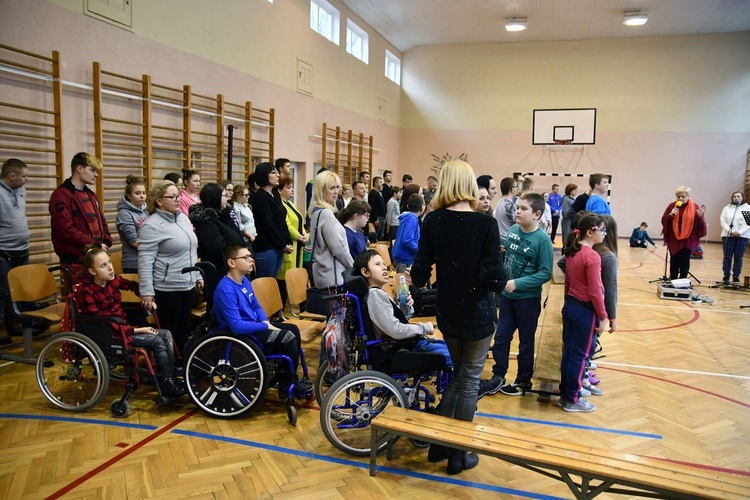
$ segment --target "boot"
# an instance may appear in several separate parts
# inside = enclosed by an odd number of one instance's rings
[[[4,321],[0,321],[0,345],[7,345],[12,343],[12,340],[5,327],[5,325]]]
[[[177,398],[187,393],[183,386],[176,383],[175,379],[171,378],[165,378],[162,382],[161,391],[163,395],[173,398]]]
[[[479,459],[477,454],[455,449],[448,449],[449,456],[448,454],[447,474],[454,475],[461,473],[462,471],[470,469],[478,465]]]
[[[435,444],[431,444],[428,453],[428,462],[434,463],[439,462],[448,458],[448,448],[445,446]]]
[[[20,318],[17,316],[12,316],[5,319],[6,330],[10,336],[21,336],[23,332],[22,331],[22,324]]]

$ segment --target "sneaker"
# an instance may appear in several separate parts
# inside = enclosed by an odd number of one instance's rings
[[[588,380],[592,385],[596,385],[600,383],[600,379],[597,378],[593,372],[589,372],[588,375]]]
[[[566,399],[564,396],[560,396],[560,397],[557,403],[557,406],[563,408],[567,400]]]
[[[738,289],[740,288],[740,284],[739,277],[734,277],[732,281],[732,284],[733,288]]]
[[[593,412],[596,408],[596,406],[592,404],[587,400],[583,398],[579,398],[577,403],[570,401],[565,401],[563,405],[563,410],[567,412]]]
[[[493,395],[500,391],[505,383],[505,379],[499,376],[493,375],[493,377],[487,380],[481,380],[478,391],[478,399],[482,398],[486,395]]]
[[[597,396],[601,396],[605,393],[604,392],[603,390],[592,385],[590,385],[583,388],[582,387],[582,391],[585,390],[591,395]],[[584,396],[583,392],[580,394],[585,397],[589,397],[588,396]]]
[[[585,398],[591,396],[592,393],[586,388],[584,387],[583,386],[580,390],[580,396]]]
[[[302,377],[299,381],[295,382],[294,390],[295,396],[298,398],[305,397],[313,392],[313,385],[308,377]]]
[[[598,367],[598,365],[594,362],[593,361],[589,363],[588,369],[591,370],[596,370]]]
[[[523,395],[527,391],[531,390],[533,384],[529,383],[513,383],[501,387],[499,391],[506,395],[515,396]]]

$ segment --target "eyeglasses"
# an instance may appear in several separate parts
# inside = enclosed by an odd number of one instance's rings
[[[173,201],[177,201],[179,199],[180,195],[178,193],[177,195],[167,196],[162,196],[163,199],[169,199]]]
[[[607,234],[607,230],[605,228],[593,227],[592,230],[594,231],[598,231],[602,233],[602,235],[606,235]]]
[[[221,196],[222,198],[226,198],[229,196],[226,194],[222,194]]]
[[[243,259],[247,262],[250,262],[252,259],[252,254],[247,254],[247,255],[235,257],[236,258],[230,258],[230,260],[238,260]]]

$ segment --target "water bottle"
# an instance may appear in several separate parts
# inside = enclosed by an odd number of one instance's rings
[[[409,290],[408,285],[407,287],[405,276],[400,276],[400,281],[398,290],[399,306],[407,320],[412,317],[414,312],[412,307],[407,304],[408,300]]]

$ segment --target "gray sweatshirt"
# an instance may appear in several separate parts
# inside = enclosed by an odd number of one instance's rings
[[[374,327],[377,338],[381,338],[384,336],[399,340],[428,334],[433,331],[433,327],[431,323],[406,324],[402,323],[394,316],[393,309],[395,304],[385,291],[379,288],[370,288],[366,297],[369,315]]]
[[[193,266],[197,261],[197,239],[194,233],[192,225],[186,216],[180,212],[177,215],[157,209],[143,224],[138,232],[139,247],[138,252],[138,270],[140,286],[140,292],[142,296],[153,296],[155,290],[164,291],[188,291],[194,287],[197,279],[201,279],[198,272],[184,274],[180,273],[183,268]]]
[[[0,179],[0,250],[13,251],[21,251],[29,249],[30,231],[28,227],[25,207],[26,199],[26,191],[24,187],[12,189]]]
[[[352,267],[353,261],[349,249],[345,230],[343,226],[336,218],[332,210],[328,209],[322,209],[314,212],[311,217],[311,224],[310,233],[313,240],[313,278],[316,287],[327,287],[343,283],[343,279],[341,275],[345,269]]]
[[[140,208],[135,206],[123,196],[117,204],[117,208],[116,227],[120,236],[122,244],[122,268],[138,268],[138,253],[136,249],[131,246],[138,241],[138,230],[149,216],[149,213],[145,210],[145,206]]]

